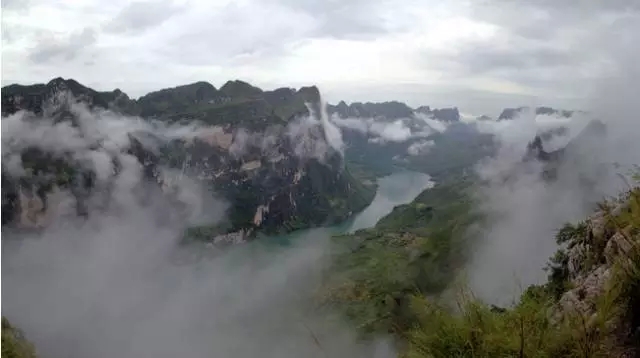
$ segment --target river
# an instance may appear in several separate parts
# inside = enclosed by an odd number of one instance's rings
[[[303,230],[287,235],[261,238],[209,259],[181,265],[166,260],[166,253],[173,245],[173,234],[141,225],[136,219],[108,217],[116,221],[99,226],[82,226],[81,231],[62,229],[49,231],[47,239],[37,241],[11,257],[14,266],[3,261],[3,314],[25,331],[43,357],[132,357],[145,356],[168,357],[182,356],[197,357],[363,357],[395,357],[394,348],[384,340],[360,342],[351,326],[333,319],[324,311],[315,311],[315,301],[323,276],[323,270],[330,236],[372,226],[397,205],[409,202],[432,183],[427,175],[414,172],[399,172],[378,180],[377,194],[369,206],[350,220],[336,226]]]
[[[432,187],[434,183],[430,179],[428,175],[422,173],[410,171],[402,171],[377,179],[378,187],[375,198],[367,208],[345,223],[345,225],[340,225],[342,230],[346,232],[353,232],[357,230],[372,227],[383,217],[392,211],[395,206],[408,203],[412,201],[419,194],[425,189]]]
[[[299,230],[285,235],[271,236],[259,239],[254,241],[263,244],[269,244],[278,243],[286,245],[293,242],[298,242],[306,238],[313,237],[336,235],[355,232],[355,231],[372,227],[382,218],[391,212],[395,206],[409,203],[419,194],[424,190],[433,186],[434,183],[427,174],[413,171],[400,171],[384,177],[378,178],[377,182],[378,186],[375,197],[368,207],[351,218],[342,223],[332,226]]]

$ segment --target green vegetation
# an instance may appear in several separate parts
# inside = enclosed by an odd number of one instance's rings
[[[412,307],[420,322],[408,334],[409,348],[405,357],[623,357],[638,353],[640,345],[636,331],[640,325],[640,199],[640,188],[629,191],[626,201],[626,207],[619,213],[613,214],[607,204],[603,205],[608,235],[598,237],[588,233],[586,224],[566,225],[557,235],[558,242],[568,244],[552,261],[552,268],[547,285],[532,286],[523,294],[519,303],[510,309],[493,309],[464,294],[454,307],[449,307],[424,298],[414,297]],[[583,290],[594,289],[598,287],[572,287],[576,280],[570,280],[567,265],[567,250],[582,244],[586,245],[588,253],[577,277],[593,272],[596,266],[607,267],[612,274],[602,287],[602,293],[593,299],[592,306],[584,309],[576,303],[568,304],[560,298],[573,288],[581,295]],[[628,246],[607,259],[604,247],[600,250],[598,246],[603,238],[614,240],[614,235],[620,235]]]
[[[137,104],[141,110],[141,115],[145,117],[181,113],[186,111],[190,108],[196,106],[200,106],[220,103],[224,94],[220,93],[214,86],[206,82],[197,82],[191,84],[164,89],[157,91],[151,92],[139,98]]]
[[[366,207],[375,195],[375,187],[372,182],[364,183],[354,177],[336,153],[324,163],[313,160],[301,160],[294,154],[283,127],[294,117],[309,114],[308,103],[315,103],[315,110],[319,110],[320,94],[316,87],[286,88],[264,91],[240,80],[229,81],[219,90],[205,81],[152,92],[133,102],[121,92],[108,93],[96,92],[72,80],[58,78],[45,85],[24,86],[14,85],[3,88],[2,99],[12,113],[20,109],[26,109],[41,113],[46,101],[61,90],[68,89],[75,95],[100,107],[108,108],[117,100],[125,101],[136,109],[128,112],[169,122],[198,120],[207,124],[225,127],[224,142],[231,140],[233,130],[241,128],[256,133],[269,128],[274,130],[264,135],[278,135],[278,153],[282,157],[276,163],[268,161],[258,147],[248,148],[241,161],[233,157],[225,146],[219,147],[196,139],[188,147],[185,141],[177,140],[160,148],[160,156],[148,148],[134,135],[127,151],[144,164],[145,179],[157,180],[158,166],[164,163],[173,168],[183,169],[186,162],[206,178],[205,183],[233,204],[227,214],[229,221],[226,225],[197,227],[187,230],[186,237],[208,240],[217,235],[239,231],[269,234],[286,233],[294,230],[340,222]],[[3,166],[2,179],[16,179],[7,184],[2,206],[3,224],[11,223],[19,209],[19,192],[24,189],[35,191],[46,205],[47,194],[56,186],[92,189],[96,173],[83,169],[70,153],[53,155],[30,147],[22,152],[22,163],[28,172],[19,178],[12,178]],[[249,159],[261,162],[258,167],[246,172],[240,166]],[[112,164],[116,176],[120,168],[119,162],[113,159]],[[53,120],[71,120],[74,126],[73,117],[60,115]],[[257,210],[268,210],[261,221]],[[217,168],[213,179],[211,168]],[[150,138],[161,143],[161,138]],[[141,136],[156,137],[148,133]]]
[[[2,358],[35,358],[36,356],[34,347],[24,337],[21,331],[12,326],[6,318],[2,316],[2,336],[1,340],[2,350]]]
[[[375,186],[377,178],[390,175],[394,172],[392,170],[380,169],[371,166],[354,160],[347,159],[347,165],[352,175],[356,178],[361,182],[371,185]]]
[[[389,332],[397,338],[402,357],[632,357],[640,351],[640,187],[632,188],[619,198],[602,203],[598,212],[584,221],[566,225],[557,232],[556,239],[561,248],[549,262],[547,284],[530,286],[512,307],[500,308],[481,302],[465,289],[455,287],[455,274],[464,262],[467,250],[471,247],[470,235],[475,225],[482,222],[482,217],[474,212],[474,202],[470,194],[472,181],[456,179],[442,183],[424,192],[410,204],[397,207],[374,228],[335,238],[337,252],[326,282],[319,293],[320,302],[343,313],[363,334]]]
[[[319,298],[322,304],[339,309],[365,333],[388,332],[402,334],[417,323],[417,318],[410,310],[411,297],[417,294],[438,294],[453,280],[457,268],[465,261],[468,232],[472,224],[482,219],[473,209],[473,202],[469,192],[472,181],[466,177],[435,185],[422,193],[410,204],[398,206],[373,228],[358,231],[354,234],[335,237],[335,260]]]
[[[435,134],[429,138],[435,143],[426,154],[417,156],[410,156],[407,166],[410,169],[427,173],[437,182],[441,181],[461,173],[470,168],[483,158],[492,155],[495,149],[495,145],[492,134],[480,133],[473,129],[467,124],[461,123],[451,124],[445,132]]]
[[[340,170],[334,170],[317,161],[309,161],[305,166],[306,175],[302,175],[298,182],[290,178],[284,177],[281,185],[271,192],[265,192],[261,187],[250,181],[243,182],[238,185],[225,187],[222,191],[236,204],[228,209],[228,221],[219,226],[201,226],[188,229],[185,235],[187,239],[207,241],[218,235],[241,230],[249,231],[256,235],[261,234],[269,235],[290,233],[296,230],[340,223],[362,210],[371,203],[375,195],[375,186],[364,184],[352,174],[349,164]],[[268,214],[258,226],[253,221],[257,208],[262,205],[268,206]]]
[[[152,92],[140,98],[136,103],[140,109],[142,116],[153,116],[169,122],[198,120],[210,125],[241,125],[245,128],[253,131],[262,130],[271,125],[285,124],[294,117],[309,114],[305,102],[318,102],[320,98],[319,90],[314,87],[303,87],[298,91],[288,88],[281,88],[271,91],[264,91],[245,82],[237,80],[229,81],[218,90],[208,82],[200,82]]]

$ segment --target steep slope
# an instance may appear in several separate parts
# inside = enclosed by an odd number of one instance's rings
[[[187,111],[193,107],[210,105],[223,103],[230,100],[225,94],[219,91],[212,85],[206,82],[196,82],[196,83],[164,89],[146,94],[138,99],[137,103],[141,110],[140,115],[144,117],[171,115],[179,114]]]
[[[426,190],[410,204],[397,207],[374,228],[335,238],[335,260],[319,298],[322,304],[339,309],[364,334],[392,333],[396,337],[402,357],[530,357],[636,357],[640,352],[640,300],[640,188],[637,184],[619,196],[601,203],[598,210],[583,221],[560,228],[556,238],[561,250],[550,260],[548,283],[529,287],[513,307],[501,308],[479,301],[462,287],[458,287],[455,278],[466,266],[469,255],[481,238],[477,230],[487,223],[476,191],[479,178],[448,176],[441,179],[433,189]],[[557,170],[576,171],[586,146],[595,151],[594,139],[602,141],[605,127],[595,120],[563,148],[555,152],[545,152],[539,136],[530,143],[528,156],[523,159],[523,165],[532,160],[555,165]],[[587,198],[591,183],[579,181],[580,174],[568,177],[574,186],[582,187]],[[599,176],[588,175],[593,180],[600,180]],[[534,167],[543,173],[547,168]]]
[[[2,316],[2,358],[35,358],[36,356],[34,348],[25,338],[22,332],[18,329],[12,326],[6,318]]]
[[[41,113],[47,102],[55,102],[60,93],[68,92],[78,100],[92,107],[96,107],[107,108],[116,111],[129,114],[138,114],[139,112],[136,103],[132,100],[124,93],[118,89],[110,92],[100,92],[84,86],[73,79],[64,79],[59,77],[53,79],[46,84],[22,85],[14,84],[2,87],[2,116],[6,116],[14,113],[20,110],[24,110],[36,113]]]
[[[451,177],[449,181],[436,183],[435,187],[423,191],[412,203],[396,207],[373,228],[358,231],[350,235],[335,237],[335,257],[333,265],[327,273],[327,283],[320,291],[319,299],[322,304],[342,311],[364,334],[391,333],[401,336],[416,323],[416,317],[410,310],[411,297],[416,294],[438,294],[449,285],[458,269],[464,264],[468,248],[469,230],[473,224],[478,223],[481,218],[475,207],[471,193],[473,183],[471,178]]]
[[[3,102],[21,103],[17,98],[26,98],[36,89],[44,94],[26,106],[9,108],[7,115],[22,108],[34,112],[3,120],[3,130],[12,123],[42,131],[45,138],[69,131],[82,143],[79,148],[61,151],[40,147],[37,141],[28,145],[15,145],[20,138],[3,141],[3,182],[7,190],[3,191],[3,224],[14,223],[30,227],[44,225],[55,192],[69,190],[74,194],[79,215],[87,211],[84,202],[110,186],[97,180],[96,163],[83,163],[74,150],[106,152],[112,159],[106,166],[117,175],[122,164],[114,157],[131,154],[142,166],[147,179],[165,189],[175,177],[167,174],[167,168],[191,176],[208,190],[214,190],[220,199],[229,203],[227,222],[214,228],[206,225],[190,231],[191,236],[220,243],[243,241],[259,232],[273,233],[337,222],[364,208],[374,197],[374,188],[364,186],[349,173],[339,152],[328,143],[319,110],[320,93],[316,87],[262,91],[240,81],[230,82],[220,90],[204,82],[157,91],[142,97],[131,105],[142,113],[155,117],[155,121],[144,121],[84,110],[82,106],[59,94],[68,91],[93,108],[115,108],[109,96],[89,89],[72,80],[57,79],[44,86],[12,86],[7,90],[3,89]],[[103,126],[119,127],[116,136],[124,129],[128,135],[119,140],[117,155],[103,143],[110,143],[110,130]],[[14,172],[4,164],[9,157],[26,171]],[[97,139],[90,128],[95,128],[106,138]],[[5,152],[5,143],[13,148]],[[61,98],[53,103],[50,98]]]
[[[490,307],[466,294],[459,298],[457,307],[435,300],[416,296],[412,305],[419,322],[408,335],[409,344],[406,357],[492,356],[547,357],[636,357],[640,352],[640,300],[640,189],[636,187],[615,199],[602,203],[601,208],[582,222],[567,225],[558,232],[556,240],[562,247],[550,261],[548,282],[540,286],[530,286],[513,308],[505,309]]]
[[[564,127],[560,127],[555,130],[545,132],[535,136],[533,140],[527,145],[527,150],[523,159],[525,165],[531,161],[536,160],[543,164],[542,177],[548,180],[552,180],[558,177],[558,171],[561,166],[571,166],[575,168],[580,168],[579,162],[583,161],[582,154],[587,149],[593,150],[606,134],[606,126],[600,120],[592,120],[586,126],[575,138],[571,139],[565,147],[551,151],[545,150],[543,143],[545,137],[552,137],[555,135],[564,135]]]

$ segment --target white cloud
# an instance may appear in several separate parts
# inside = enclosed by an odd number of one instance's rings
[[[526,112],[514,120],[494,123],[482,121],[477,126],[497,133],[502,145],[496,157],[480,166],[479,174],[487,181],[481,192],[482,204],[488,214],[489,225],[481,243],[475,251],[468,270],[468,277],[475,294],[480,298],[499,305],[511,303],[527,285],[545,282],[547,273],[541,269],[557,249],[553,236],[564,223],[582,220],[596,209],[595,203],[629,188],[621,178],[640,161],[640,127],[638,123],[637,87],[640,82],[640,72],[637,65],[640,53],[625,50],[634,40],[614,52],[619,58],[616,64],[622,71],[597,84],[598,90],[592,93],[590,104],[587,110],[606,125],[604,132],[583,136],[564,152],[564,158],[558,165],[555,181],[541,181],[540,164],[529,162],[532,167],[522,163],[522,140],[530,140],[537,130],[562,125],[570,129],[564,140],[574,137],[588,123],[582,114],[574,115],[570,120],[552,116],[536,116]]]
[[[531,141],[538,134],[558,128],[563,127],[568,131],[563,135],[555,136],[551,142],[545,143],[547,149],[557,148],[565,144],[583,129],[593,116],[585,113],[581,113],[577,112],[568,118],[558,115],[537,115],[532,111],[523,110],[511,120],[495,121],[476,121],[478,130],[482,132],[495,134],[497,139],[505,146],[512,146],[511,149],[517,151],[519,155],[524,154],[525,147],[521,144]]]
[[[431,116],[426,115],[422,113],[415,113],[416,118],[420,119],[426,123],[429,127],[436,131],[441,132],[445,130],[447,126],[447,123],[435,119]]]
[[[374,143],[397,142],[403,142],[413,138],[422,138],[430,136],[436,132],[444,130],[447,126],[440,122],[432,119],[423,119],[426,125],[414,128],[410,124],[412,119],[408,118],[398,119],[394,121],[390,122],[384,119],[362,118],[341,118],[335,115],[328,122],[335,124],[338,128],[345,129],[354,130],[369,136],[369,142]]]
[[[390,141],[401,142],[406,140],[411,137],[412,134],[410,129],[404,124],[402,120],[396,120],[395,122],[389,123],[373,122],[370,127],[370,132],[375,135],[385,140]]]
[[[369,126],[369,122],[360,118],[341,118],[335,114],[330,120],[335,123],[338,127],[344,128],[348,128],[354,130],[356,130],[362,133],[367,133]]]
[[[432,140],[424,140],[422,141],[414,142],[408,147],[407,152],[410,155],[415,156],[427,153],[431,147],[435,145],[435,142]]]
[[[262,87],[293,86],[315,83],[327,94],[327,100],[404,100],[413,105],[426,104],[441,107],[456,105],[465,111],[490,114],[524,100],[554,106],[577,102],[587,89],[579,83],[581,78],[602,76],[610,67],[608,45],[620,41],[621,35],[637,33],[638,8],[631,1],[625,14],[622,7],[604,4],[579,7],[569,7],[550,2],[515,3],[450,1],[446,2],[409,0],[400,3],[383,0],[330,2],[277,0],[262,1],[196,0],[140,2],[83,0],[71,2],[33,1],[3,4],[3,29],[11,30],[3,36],[3,82],[42,83],[56,76],[70,77],[99,89],[120,88],[134,97],[155,89],[201,80],[220,85],[229,79],[242,78]]]

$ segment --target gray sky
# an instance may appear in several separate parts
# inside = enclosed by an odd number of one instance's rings
[[[438,1],[434,0],[165,0],[132,2],[121,0],[3,0],[2,5],[2,84],[45,82],[56,76],[75,79],[98,90],[122,89],[134,98],[152,90],[203,80],[220,87],[228,79],[242,79],[266,89],[284,86],[318,85],[328,101],[401,100],[413,105],[459,106],[463,112],[497,114],[502,107],[541,104],[570,108],[579,107],[595,81],[616,69],[614,58],[619,51],[638,51],[638,46],[629,46],[626,41],[640,32],[640,4],[634,0],[581,1],[513,0]]]

